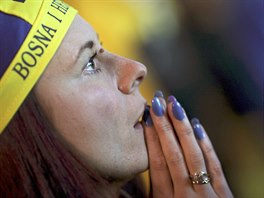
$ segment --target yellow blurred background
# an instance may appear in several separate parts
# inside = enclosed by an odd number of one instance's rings
[[[241,18],[235,1],[231,3],[226,1],[208,1],[136,0],[64,0],[75,8],[95,29],[103,43],[104,48],[115,53],[144,63],[148,69],[148,75],[140,90],[150,103],[156,89],[162,90],[166,96],[173,94],[180,100],[190,117],[198,117],[204,125],[222,163],[225,174],[235,197],[255,198],[264,197],[264,169],[264,152],[263,107],[263,84],[259,83],[264,81],[246,66],[247,61],[239,53],[242,46],[236,47],[240,42],[235,42],[236,35],[233,29]],[[148,174],[147,172],[143,174],[147,190],[149,189]]]

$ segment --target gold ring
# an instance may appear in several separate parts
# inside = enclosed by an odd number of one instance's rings
[[[206,184],[210,183],[210,175],[205,172],[201,171],[194,173],[194,175],[190,175],[190,178],[192,182],[192,184]]]

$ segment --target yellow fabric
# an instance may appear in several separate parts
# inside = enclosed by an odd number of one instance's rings
[[[70,26],[77,12],[77,11],[66,4],[58,0],[25,0],[25,3],[18,2],[10,0],[6,0],[0,2],[0,11],[18,16],[33,24],[24,42],[1,79],[0,84],[0,133],[2,133],[4,129],[26,97],[43,72],[55,53]]]
[[[0,10],[3,12],[19,17],[23,19],[32,25],[37,17],[38,14],[43,3],[43,1],[39,0],[27,0],[23,3],[15,1],[7,0],[2,0],[0,4]]]

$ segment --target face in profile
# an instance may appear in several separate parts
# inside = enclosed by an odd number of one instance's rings
[[[56,131],[57,135],[79,156],[93,168],[103,175],[122,179],[144,171],[148,165],[147,151],[146,150],[142,125],[138,122],[142,115],[144,110],[146,101],[141,95],[139,91],[139,86],[146,74],[146,70],[145,66],[139,63],[113,54],[102,48],[95,32],[90,25],[77,15],[62,43],[60,47],[34,89],[37,99],[46,116]]]

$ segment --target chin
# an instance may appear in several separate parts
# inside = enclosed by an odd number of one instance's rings
[[[131,169],[130,173],[131,171],[131,176],[135,176],[139,174],[144,172],[144,171],[148,170],[149,165],[147,155],[146,158],[138,160],[138,161],[135,160],[132,165]]]
[[[111,178],[111,180],[129,180],[133,178],[139,174],[142,173],[148,169],[148,160],[146,159],[142,160],[142,159],[140,160],[136,160],[132,162],[134,163],[126,163],[122,164],[125,166],[121,167],[119,165],[119,168],[115,170],[113,170],[111,176],[108,178]],[[136,162],[138,163],[135,163]]]

